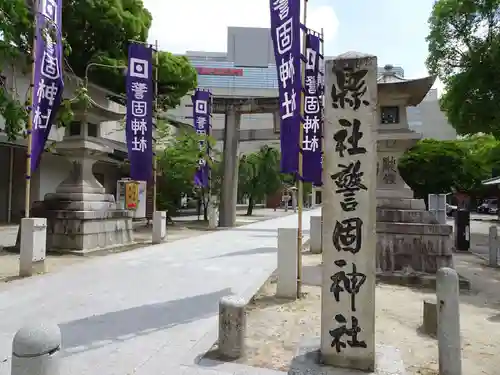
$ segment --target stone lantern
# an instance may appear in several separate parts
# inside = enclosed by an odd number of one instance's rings
[[[398,162],[403,153],[417,143],[421,135],[409,129],[406,113],[407,106],[416,106],[422,101],[436,80],[432,76],[419,79],[406,80],[395,73],[392,66],[387,65],[383,74],[378,80],[378,109],[379,127],[377,133],[377,226],[377,267],[379,272],[388,273],[403,271],[434,273],[442,266],[452,266],[452,251],[451,226],[440,224],[431,212],[427,211],[423,199],[413,199],[413,192],[406,184],[398,171]]]
[[[113,151],[99,139],[100,122],[117,121],[124,119],[125,113],[112,111],[99,105],[87,96],[85,100],[72,103],[72,109],[74,113],[74,120],[66,129],[65,135],[62,141],[55,144],[57,153],[68,158],[72,164],[71,171],[56,189],[55,193],[46,194],[43,201],[33,214],[47,218],[47,248],[54,251],[83,253],[131,244],[133,240],[132,213],[128,210],[118,209],[113,195],[105,193],[105,189],[95,177],[92,171],[93,165],[100,159]]]

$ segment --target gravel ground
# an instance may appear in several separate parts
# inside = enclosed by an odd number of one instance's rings
[[[305,298],[293,302],[275,298],[276,285],[272,279],[261,290],[249,307],[247,335],[248,355],[237,362],[252,366],[287,371],[300,341],[302,337],[311,338],[320,334],[320,288],[316,286],[303,286]],[[422,321],[423,300],[434,296],[431,292],[411,289],[404,287],[384,285],[378,285],[376,291],[376,341],[381,344],[390,345],[400,349],[409,375],[438,375],[437,352],[437,341],[419,332]],[[500,311],[492,307],[480,292],[463,296],[461,303],[461,323],[463,355],[463,374],[486,375],[498,375],[498,354],[500,350]],[[320,256],[308,255],[304,257],[304,265],[314,266],[320,264]]]

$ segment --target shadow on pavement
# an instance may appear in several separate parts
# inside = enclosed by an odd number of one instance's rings
[[[78,347],[78,353],[96,347],[91,344],[100,343],[122,341],[168,328],[214,315],[217,313],[220,298],[231,294],[231,289],[227,288],[216,292],[159,303],[134,307],[129,309],[92,316],[78,320],[60,324],[62,335],[62,345],[65,350]],[[71,356],[73,352],[63,352],[65,356]]]
[[[234,227],[236,228],[231,228],[232,231],[252,232],[260,232],[275,233],[277,236],[277,233],[278,229],[271,229],[259,228],[261,229],[254,228],[250,228]],[[310,230],[304,230],[302,231],[304,235],[309,235]]]
[[[258,248],[229,253],[216,256],[208,258],[206,259],[212,259],[225,257],[250,255],[259,254],[276,253],[278,248],[274,247],[261,247],[263,248]]]

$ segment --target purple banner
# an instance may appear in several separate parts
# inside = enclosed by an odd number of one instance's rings
[[[62,39],[61,35],[62,19],[62,0],[42,0],[38,3],[40,7],[36,15],[36,35],[34,65],[34,85],[32,95],[32,109],[31,114],[32,118],[31,161],[31,174],[37,169],[53,122],[60,106],[64,85],[62,72],[63,68],[62,61]]]
[[[280,111],[281,173],[296,173],[298,169],[299,140],[300,130],[300,102],[301,90],[300,67],[301,63],[300,40],[301,29],[300,22],[300,6],[301,0],[270,0],[271,28],[271,36],[273,43],[278,79]]]
[[[303,166],[302,177],[304,182],[311,182],[317,185],[321,185],[322,165],[322,99],[319,87],[320,83],[318,80],[320,73],[320,37],[309,32],[306,37],[306,54],[305,58],[306,62],[304,84],[305,88],[304,93],[305,97],[304,102],[303,143],[302,141],[303,157]]]
[[[323,141],[324,113],[325,101],[325,62],[322,50],[322,48],[324,41],[320,39],[320,49],[321,53],[318,62],[318,74],[317,78],[318,86],[318,92],[321,98],[320,102],[321,110],[321,137]],[[314,182],[314,186],[323,186],[322,180],[323,164],[324,155],[323,149],[323,142],[321,144],[321,173],[319,181]]]
[[[153,51],[150,46],[132,42],[129,46],[128,55],[128,65],[126,81],[127,102],[126,125],[126,135],[128,151],[128,156],[130,163],[130,178],[137,181],[148,181],[152,178],[153,148],[152,132],[153,124],[153,92],[152,63]]]
[[[194,95],[192,95],[194,127],[198,135],[210,135],[210,122],[211,100],[211,93],[207,91],[196,89]],[[200,149],[202,156],[199,161],[199,166],[194,177],[194,182],[196,186],[205,187],[209,187],[209,165],[208,165],[204,154],[209,152],[208,148],[204,141],[200,141]]]

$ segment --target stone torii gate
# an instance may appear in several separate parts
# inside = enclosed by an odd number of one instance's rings
[[[226,97],[214,96],[212,104],[212,113],[217,114],[225,114],[223,157],[223,170],[219,216],[219,227],[235,227],[236,219],[237,190],[238,186],[238,149],[240,137],[241,114],[268,113],[274,114],[274,128],[279,121],[279,99],[275,97]]]

